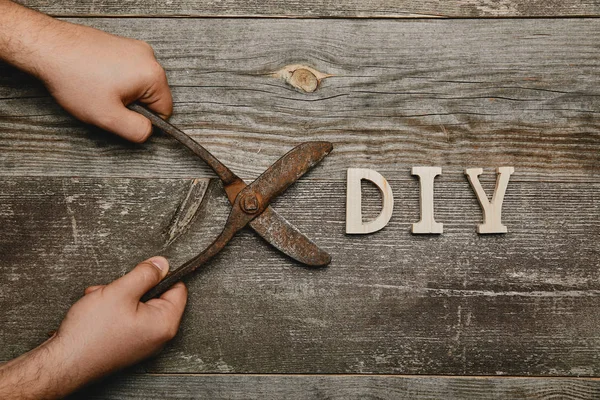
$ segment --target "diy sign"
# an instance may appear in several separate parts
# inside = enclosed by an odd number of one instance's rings
[[[387,225],[392,215],[394,202],[392,191],[386,179],[376,171],[370,169],[350,168],[347,172],[346,234],[366,234],[378,231]],[[478,225],[477,232],[483,234],[506,233],[508,228],[501,222],[502,205],[510,177],[514,172],[514,167],[499,167],[497,171],[496,185],[491,202],[488,198],[480,183],[478,176],[484,172],[481,168],[466,169],[465,173],[480,203],[483,213],[483,223]],[[435,221],[434,214],[434,181],[435,177],[442,174],[442,169],[438,167],[412,167],[412,175],[419,176],[420,188],[420,221],[412,224],[412,233],[417,234],[443,234],[443,224]],[[363,223],[362,216],[362,202],[361,183],[363,179],[371,182],[379,188],[383,199],[382,210],[376,219]]]

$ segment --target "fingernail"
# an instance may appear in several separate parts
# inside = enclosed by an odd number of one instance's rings
[[[149,259],[148,261],[158,268],[159,270],[164,271],[168,270],[169,266],[168,260],[165,258],[160,256],[156,256]]]

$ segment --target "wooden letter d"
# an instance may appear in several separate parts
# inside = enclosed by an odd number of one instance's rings
[[[346,215],[346,234],[366,234],[378,231],[387,225],[392,215],[393,207],[393,196],[392,191],[387,181],[382,175],[375,171],[370,169],[352,168],[347,170],[347,192]],[[365,222],[362,221],[362,204],[361,181],[364,179],[369,180],[377,186],[381,192],[383,201],[382,210],[378,217],[371,221]]]

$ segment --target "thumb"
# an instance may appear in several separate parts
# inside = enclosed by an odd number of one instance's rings
[[[141,143],[147,140],[152,132],[152,127],[151,123],[147,118],[136,112],[130,110],[122,104],[119,104],[108,111],[110,117],[107,117],[104,121],[100,121],[97,125],[101,128],[114,133],[126,139],[136,143]]]
[[[160,282],[167,274],[169,267],[169,263],[164,257],[156,256],[142,262],[136,266],[133,270],[122,277],[109,284],[105,290],[116,291],[133,297],[138,301],[145,293]]]

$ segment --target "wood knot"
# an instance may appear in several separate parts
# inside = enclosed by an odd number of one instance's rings
[[[289,81],[292,86],[300,88],[306,92],[312,92],[316,90],[318,86],[318,79],[313,73],[308,70],[303,68],[299,68],[293,72]]]
[[[333,75],[320,72],[310,67],[302,65],[289,65],[276,72],[272,76],[282,79],[295,88],[308,93],[313,92],[317,90],[322,80]]]

